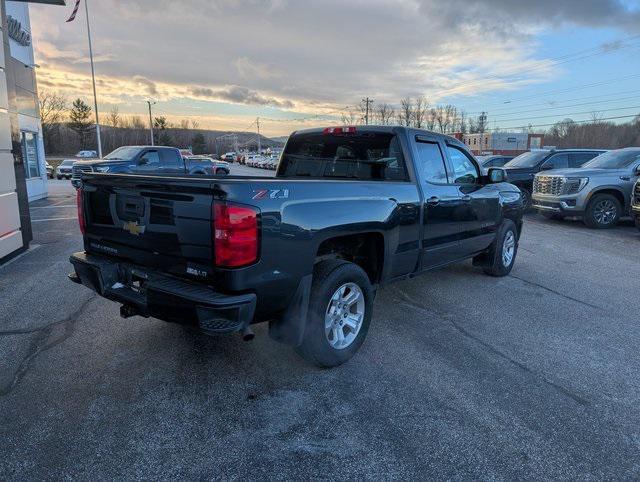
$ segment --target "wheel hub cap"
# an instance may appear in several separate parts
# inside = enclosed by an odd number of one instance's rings
[[[365,302],[363,293],[359,286],[354,283],[345,283],[335,291],[328,304],[325,316],[325,335],[330,345],[335,349],[344,349],[351,345],[357,336],[361,328],[364,317],[365,309]]]
[[[615,205],[612,201],[608,200],[604,200],[599,202],[596,206],[594,210],[594,218],[598,224],[606,225],[611,223],[615,220],[617,213],[617,209]]]
[[[515,246],[516,244],[515,239],[515,235],[512,231],[508,231],[505,236],[503,243],[502,256],[502,262],[505,267],[509,267],[513,260],[515,252]]]

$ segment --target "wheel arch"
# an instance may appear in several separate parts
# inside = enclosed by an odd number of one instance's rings
[[[351,262],[361,267],[367,274],[373,286],[380,283],[383,278],[383,274],[385,257],[385,238],[382,232],[375,231],[333,236],[326,238],[319,244],[316,253],[314,264],[329,259],[340,259]]]
[[[629,204],[629,200],[625,198],[623,191],[619,188],[614,186],[602,186],[591,192],[588,197],[585,207],[585,210],[593,198],[595,196],[599,194],[608,194],[614,196],[620,203],[622,207],[624,212],[626,212],[628,208]]]

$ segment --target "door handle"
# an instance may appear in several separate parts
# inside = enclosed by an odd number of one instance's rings
[[[430,205],[434,206],[439,204],[441,199],[436,196],[432,196],[427,200],[427,204]]]
[[[472,201],[472,197],[469,195],[466,195],[462,196],[462,201],[466,203],[468,203]]]

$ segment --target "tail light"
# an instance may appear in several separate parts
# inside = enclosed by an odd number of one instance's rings
[[[323,130],[323,135],[347,135],[352,134],[350,135],[356,134],[356,126],[345,126],[343,127],[328,127]]]
[[[251,264],[257,260],[259,236],[258,229],[258,210],[251,207],[215,202],[213,206],[214,250],[215,264],[220,267],[239,267]]]
[[[86,227],[84,214],[83,191],[82,189],[76,189],[77,197],[77,206],[79,226],[80,230],[83,235],[85,234]]]

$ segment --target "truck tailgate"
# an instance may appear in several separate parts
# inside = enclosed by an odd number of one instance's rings
[[[82,195],[85,218],[85,248],[91,251],[128,259],[140,265],[153,266],[182,274],[201,271],[200,276],[208,276],[212,258],[212,229],[211,225],[213,194],[213,183],[211,179],[194,179],[152,176],[91,174],[83,177]]]

